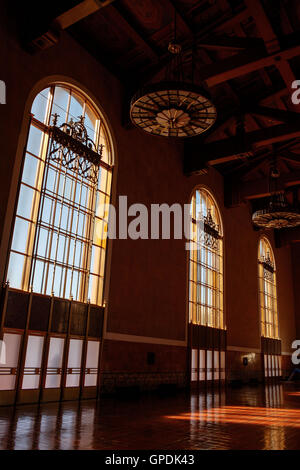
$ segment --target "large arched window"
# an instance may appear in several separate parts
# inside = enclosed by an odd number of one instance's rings
[[[86,95],[73,87],[62,84],[54,84],[39,93],[36,97],[32,106],[32,116],[24,159],[7,275],[7,280],[12,288],[65,298],[69,298],[82,302],[90,301],[100,306],[103,301],[103,292],[106,246],[105,232],[107,228],[107,215],[102,208],[110,201],[113,158],[111,140],[107,127],[100,113]]]
[[[190,254],[189,303],[189,315],[190,323],[221,329],[225,328],[223,309],[223,238],[221,218],[215,201],[211,194],[204,188],[198,188],[192,196],[191,207],[191,215],[192,219],[191,226]]]
[[[277,298],[276,279],[276,268],[274,256],[272,248],[268,240],[264,237],[260,239],[258,257],[259,281],[259,293],[260,301],[261,323],[261,336],[275,339],[279,339],[278,320]]]

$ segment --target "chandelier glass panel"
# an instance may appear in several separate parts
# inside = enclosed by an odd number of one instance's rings
[[[110,200],[112,172],[112,150],[108,131],[101,117],[88,99],[78,91],[64,85],[53,85],[37,95],[32,107],[32,117],[25,154],[7,275],[10,287],[85,302],[89,301],[100,306],[103,301],[103,291],[108,213],[102,209]]]
[[[223,311],[223,242],[222,225],[221,220],[217,206],[211,194],[206,189],[202,188],[196,190],[192,198],[191,205],[190,249],[189,270],[189,317],[190,323],[221,329],[225,329],[225,323]]]

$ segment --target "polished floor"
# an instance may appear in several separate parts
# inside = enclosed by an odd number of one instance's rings
[[[191,394],[182,393],[170,397],[148,396],[133,400],[120,400],[105,397],[101,401],[67,402],[60,404],[46,404],[39,406],[27,406],[0,408],[0,449],[36,449],[47,450],[58,449],[71,450],[75,449],[124,450],[131,449],[192,450],[210,449],[214,450],[243,449],[283,450],[284,449],[300,449],[300,385],[288,384],[235,390],[230,389],[221,393]]]

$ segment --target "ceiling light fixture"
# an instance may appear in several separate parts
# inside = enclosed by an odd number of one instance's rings
[[[182,46],[176,42],[176,16],[175,14],[174,40],[169,43],[168,50],[172,57],[169,65],[166,69],[166,75],[165,80],[157,83],[149,84],[141,88],[133,97],[131,101],[130,112],[131,121],[136,126],[153,135],[184,138],[198,136],[206,132],[212,127],[216,120],[217,116],[217,111],[210,98],[209,94],[201,87],[194,84],[194,73],[193,69],[190,80],[184,79],[184,70],[182,62]],[[192,57],[192,69],[194,68],[194,61]]]
[[[300,225],[300,217],[299,208],[295,207],[288,203],[284,192],[277,190],[277,182],[280,177],[280,173],[277,166],[276,156],[274,157],[274,161],[270,170],[269,183],[269,191],[271,195],[268,199],[265,207],[255,212],[252,217],[252,221],[257,227],[267,229],[275,229],[292,228]]]

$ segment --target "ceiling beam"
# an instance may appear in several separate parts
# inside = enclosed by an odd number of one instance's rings
[[[178,9],[174,4],[172,0],[164,0],[164,3],[171,8],[176,15],[177,23],[179,26],[180,28],[180,25],[185,32],[185,33],[189,35],[193,35],[193,32],[190,25],[188,24],[186,20]]]
[[[278,62],[288,60],[300,55],[300,45],[298,45],[273,54],[266,54],[263,49],[250,49],[226,59],[217,62],[209,66],[201,67],[199,70],[201,79],[206,82],[207,86],[211,87],[225,82],[270,66],[277,65]]]
[[[46,19],[44,10],[37,9],[31,2],[27,2],[22,7],[24,11],[24,16],[20,19],[21,28],[24,28],[24,32],[22,35],[23,46],[31,53],[46,49],[58,43],[60,36],[61,30],[66,29],[102,8],[111,4],[114,0],[88,0],[78,1],[73,2],[74,7],[68,8],[60,1],[52,2],[49,6],[50,14]],[[51,14],[51,8],[52,6],[52,17]]]
[[[285,44],[289,42],[290,37],[296,37],[295,45],[299,44],[299,36],[294,34],[281,39],[277,37],[270,21],[262,5],[261,0],[245,0],[248,9],[255,21],[259,32],[265,43],[267,49],[269,53],[278,52],[280,51],[280,43]],[[288,89],[290,89],[292,82],[297,79],[288,61],[291,57],[286,57],[281,57],[284,60],[276,61],[275,64],[281,75]],[[299,109],[295,107],[297,112],[299,112]]]
[[[84,0],[77,5],[61,14],[56,18],[56,22],[63,30],[69,27],[93,13],[106,6],[112,3],[115,0],[106,0],[102,1],[96,0]]]
[[[248,154],[253,155],[256,150],[262,147],[289,140],[296,138],[300,138],[300,128],[299,119],[293,122],[295,123],[278,125],[254,131],[246,134],[244,139],[239,136],[221,140],[207,144],[201,142],[197,139],[185,142],[185,156],[184,167],[186,174],[196,174],[201,171],[209,165],[216,165],[227,162],[240,159],[242,155]]]
[[[247,181],[240,181],[238,184],[239,188],[240,198],[244,200],[246,199],[250,200],[270,196],[269,179],[268,177]],[[277,181],[277,189],[280,190],[293,186],[300,185],[300,171],[294,171],[290,173],[282,174]],[[233,188],[234,191],[238,188]]]
[[[205,31],[204,28],[201,32],[201,35],[206,34],[208,31],[211,32],[211,29],[216,32],[233,29],[236,25],[248,19],[250,15],[248,9],[249,8],[244,9],[238,13],[232,16],[232,11],[225,12],[223,16],[218,20],[217,24],[213,25],[212,27],[208,24]]]
[[[180,22],[186,32],[190,37],[181,44],[183,52],[189,50],[194,46],[197,45],[197,41],[201,41],[208,33],[224,31],[222,29],[232,29],[237,24],[249,18],[249,13],[247,8],[232,17],[232,12],[228,12],[223,15],[221,19],[218,20],[217,24],[210,24],[205,28],[201,28],[200,33],[195,33],[193,38],[193,32],[190,26],[176,8],[177,13],[179,14]],[[154,80],[165,68],[169,64],[172,59],[170,53],[166,52],[160,59],[158,64],[147,66],[140,71],[141,82],[143,83],[150,80]],[[174,7],[170,0],[165,0],[171,5]]]
[[[138,33],[136,27],[131,24],[127,18],[126,18],[121,10],[115,5],[110,6],[113,11],[113,15],[116,21],[124,30],[133,41],[143,49],[150,58],[155,65],[158,62],[159,58],[158,54],[154,50],[148,42],[144,39],[140,33]]]
[[[273,53],[279,51],[280,47],[278,39],[267,17],[260,1],[261,0],[244,0],[246,5],[248,9],[249,14],[254,18],[255,22],[260,33],[265,42],[268,53]]]
[[[221,49],[230,50],[237,51],[235,50],[253,49],[253,48],[257,49],[261,48],[264,49],[264,42],[261,38],[238,37],[219,35],[221,36],[214,36],[213,38],[199,39],[197,41],[197,45],[206,49],[217,50]]]
[[[291,123],[295,122],[295,120],[299,121],[299,114],[291,111],[287,111],[279,109],[269,107],[259,106],[253,106],[245,110],[245,112],[258,115],[261,116],[267,117],[275,120],[287,123]]]

